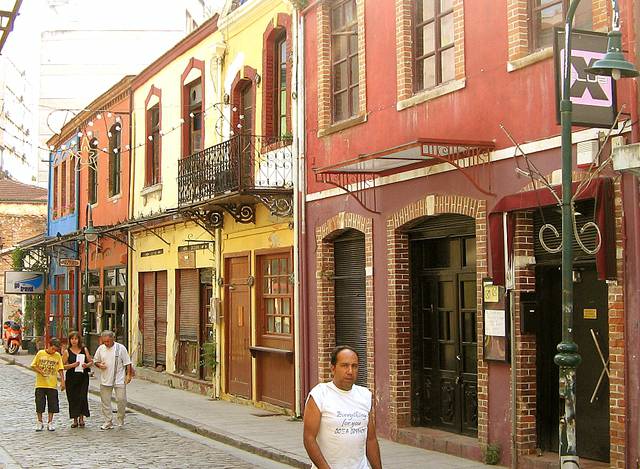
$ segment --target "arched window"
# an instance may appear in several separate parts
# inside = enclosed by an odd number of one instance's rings
[[[109,196],[111,197],[120,194],[121,188],[121,133],[122,127],[120,123],[115,123],[110,129],[108,134],[109,138]]]

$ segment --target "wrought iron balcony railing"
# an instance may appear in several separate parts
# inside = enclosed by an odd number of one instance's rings
[[[276,138],[248,135],[238,135],[226,141],[179,160],[178,175],[178,202],[181,207],[209,201],[235,194],[249,194],[271,192],[280,190],[284,192],[291,191],[293,186],[293,163],[290,138]]]

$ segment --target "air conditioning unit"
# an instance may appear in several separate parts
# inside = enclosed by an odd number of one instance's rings
[[[633,143],[635,144],[623,145],[612,150],[613,158],[613,166],[614,170],[624,172],[629,172],[639,177],[640,177],[640,143]]]
[[[596,159],[598,154],[599,148],[599,144],[598,140],[588,140],[590,141],[579,142],[577,145],[577,167],[588,167],[592,165],[597,163]]]

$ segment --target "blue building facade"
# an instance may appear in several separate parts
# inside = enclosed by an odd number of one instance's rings
[[[79,260],[77,239],[79,219],[78,212],[79,180],[76,168],[79,140],[76,135],[53,147],[50,153],[49,167],[48,216],[47,229],[49,268],[47,282],[46,310],[47,318],[47,336],[52,337],[67,338],[69,330],[79,329],[78,308],[78,267],[74,266],[74,261]]]

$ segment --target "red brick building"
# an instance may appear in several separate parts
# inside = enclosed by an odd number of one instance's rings
[[[306,180],[303,249],[303,303],[306,364],[305,389],[330,378],[329,353],[336,344],[347,343],[357,348],[361,357],[360,381],[375,393],[379,433],[399,441],[477,459],[488,445],[499,446],[502,463],[531,468],[545,460],[557,465],[558,429],[558,371],[553,359],[560,336],[560,254],[547,251],[560,243],[546,223],[561,228],[555,198],[547,187],[559,184],[561,128],[557,125],[552,25],[561,22],[567,2],[506,1],[486,7],[485,2],[388,0],[313,1],[303,12],[305,31]],[[587,226],[582,234],[588,252],[575,248],[575,337],[584,360],[578,371],[577,436],[579,456],[621,468],[635,460],[637,447],[627,415],[627,327],[632,310],[625,307],[625,220],[622,195],[628,180],[612,170],[608,160],[611,145],[596,128],[573,127],[575,163],[594,157],[603,145],[597,164],[574,171],[577,226]],[[615,145],[638,140],[634,82],[630,80],[617,83],[618,110],[624,105],[633,115],[618,117]],[[610,1],[582,1],[576,13],[575,28],[606,32],[611,24]],[[636,50],[629,27],[634,18],[630,1],[621,1],[624,49]],[[602,242],[596,254],[597,236],[590,221],[597,223]],[[595,178],[593,172],[599,163],[606,167]],[[547,457],[535,459],[540,449]]]

